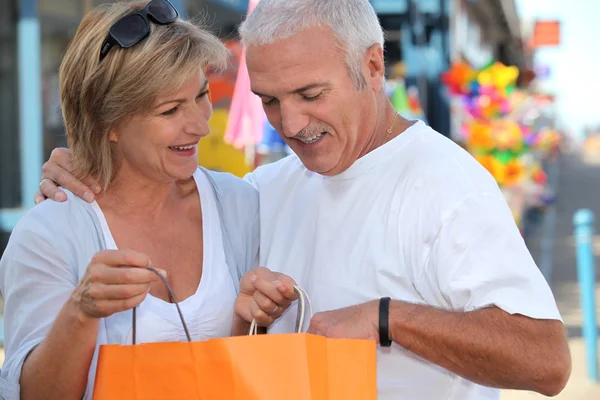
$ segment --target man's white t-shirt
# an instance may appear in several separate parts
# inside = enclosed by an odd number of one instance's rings
[[[290,275],[311,297],[315,312],[337,309],[389,296],[393,299],[455,311],[469,311],[493,305],[506,311],[538,319],[560,319],[553,295],[527,249],[503,196],[492,176],[470,155],[453,142],[419,121],[404,133],[356,161],[348,170],[337,176],[326,177],[308,171],[295,155],[259,168],[247,177],[260,191],[261,253],[260,265]],[[378,399],[383,400],[448,400],[499,399],[500,391],[472,383],[394,344],[389,349],[378,348]],[[294,330],[296,311],[295,305],[270,328],[270,333],[288,333]]]

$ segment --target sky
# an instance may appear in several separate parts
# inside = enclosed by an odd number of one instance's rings
[[[540,66],[550,67],[550,77],[542,83],[544,88],[552,91],[558,96],[557,105],[560,125],[577,139],[582,137],[584,125],[600,125],[600,0],[516,0],[517,9],[521,18],[526,20],[535,19],[556,19],[561,21],[561,45],[556,48],[546,48],[538,50],[535,57],[535,63]]]

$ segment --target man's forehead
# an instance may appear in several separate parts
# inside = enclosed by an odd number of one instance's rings
[[[257,72],[255,73],[270,72],[276,70],[313,69],[318,66],[320,58],[311,53],[308,47],[304,50],[296,48],[282,46],[281,50],[269,44],[269,47],[265,46],[261,47],[251,48],[247,49],[247,66],[250,73]]]
[[[304,81],[313,83],[303,84],[299,81],[298,83],[294,82],[288,82],[283,85],[273,84],[261,86],[260,84],[252,85],[252,92],[259,96],[268,97],[278,95],[281,93],[288,94],[300,94],[314,90],[328,89],[331,85],[331,82],[324,80],[306,80]]]
[[[329,86],[334,74],[334,71],[331,64],[323,63],[322,60],[313,57],[309,60],[302,61],[298,59],[297,63],[284,63],[278,62],[257,68],[253,68],[251,63],[248,64],[248,69],[252,91],[258,94],[273,95],[304,92],[317,88],[321,88]],[[341,71],[346,71],[343,67]]]
[[[295,89],[310,85],[319,84],[332,79],[327,79],[327,77],[335,77],[336,74],[345,72],[345,60],[343,57],[333,56],[326,57],[321,55],[308,53],[304,54],[285,55],[281,57],[272,57],[270,58],[258,51],[252,57],[248,57],[247,63],[248,71],[253,89],[260,90],[260,87],[287,86],[289,90]]]
[[[247,66],[253,91],[266,94],[272,92],[285,93],[298,91],[303,88],[307,89],[311,86],[319,85],[323,86],[329,81],[328,76],[333,76],[337,73],[345,73],[345,59],[337,46],[301,45],[295,46],[294,41],[286,40],[263,46],[250,46],[247,50]]]
[[[338,44],[329,30],[321,28],[309,28],[284,39],[278,40],[272,43],[261,45],[250,45],[246,50],[246,56],[249,64],[253,64],[254,68],[263,65],[271,65],[275,63],[285,66],[292,66],[304,63],[309,63],[320,57],[332,58],[343,57],[343,53],[340,49]]]

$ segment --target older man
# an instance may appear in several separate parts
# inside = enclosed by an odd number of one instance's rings
[[[260,168],[247,177],[259,190],[261,206],[261,264],[293,277],[311,296],[317,312],[308,331],[331,337],[368,338],[378,340],[378,391],[380,399],[429,400],[499,399],[499,388],[526,389],[554,396],[562,390],[570,374],[570,357],[564,329],[551,292],[527,250],[506,203],[494,180],[468,153],[421,122],[409,122],[398,115],[384,94],[383,32],[368,0],[262,0],[239,29],[247,51],[247,64],[254,93],[262,99],[268,119],[296,155]],[[50,179],[83,194],[81,183],[72,184],[67,151],[57,151],[46,166],[42,188],[46,197],[58,194]],[[260,312],[253,315],[273,333],[292,331],[295,312],[287,312],[279,320]],[[260,307],[265,310],[276,308],[266,297]]]

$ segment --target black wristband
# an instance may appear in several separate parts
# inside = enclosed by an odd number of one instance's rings
[[[379,339],[381,347],[390,347],[392,343],[389,334],[389,311],[390,297],[385,297],[380,299],[379,308]]]

